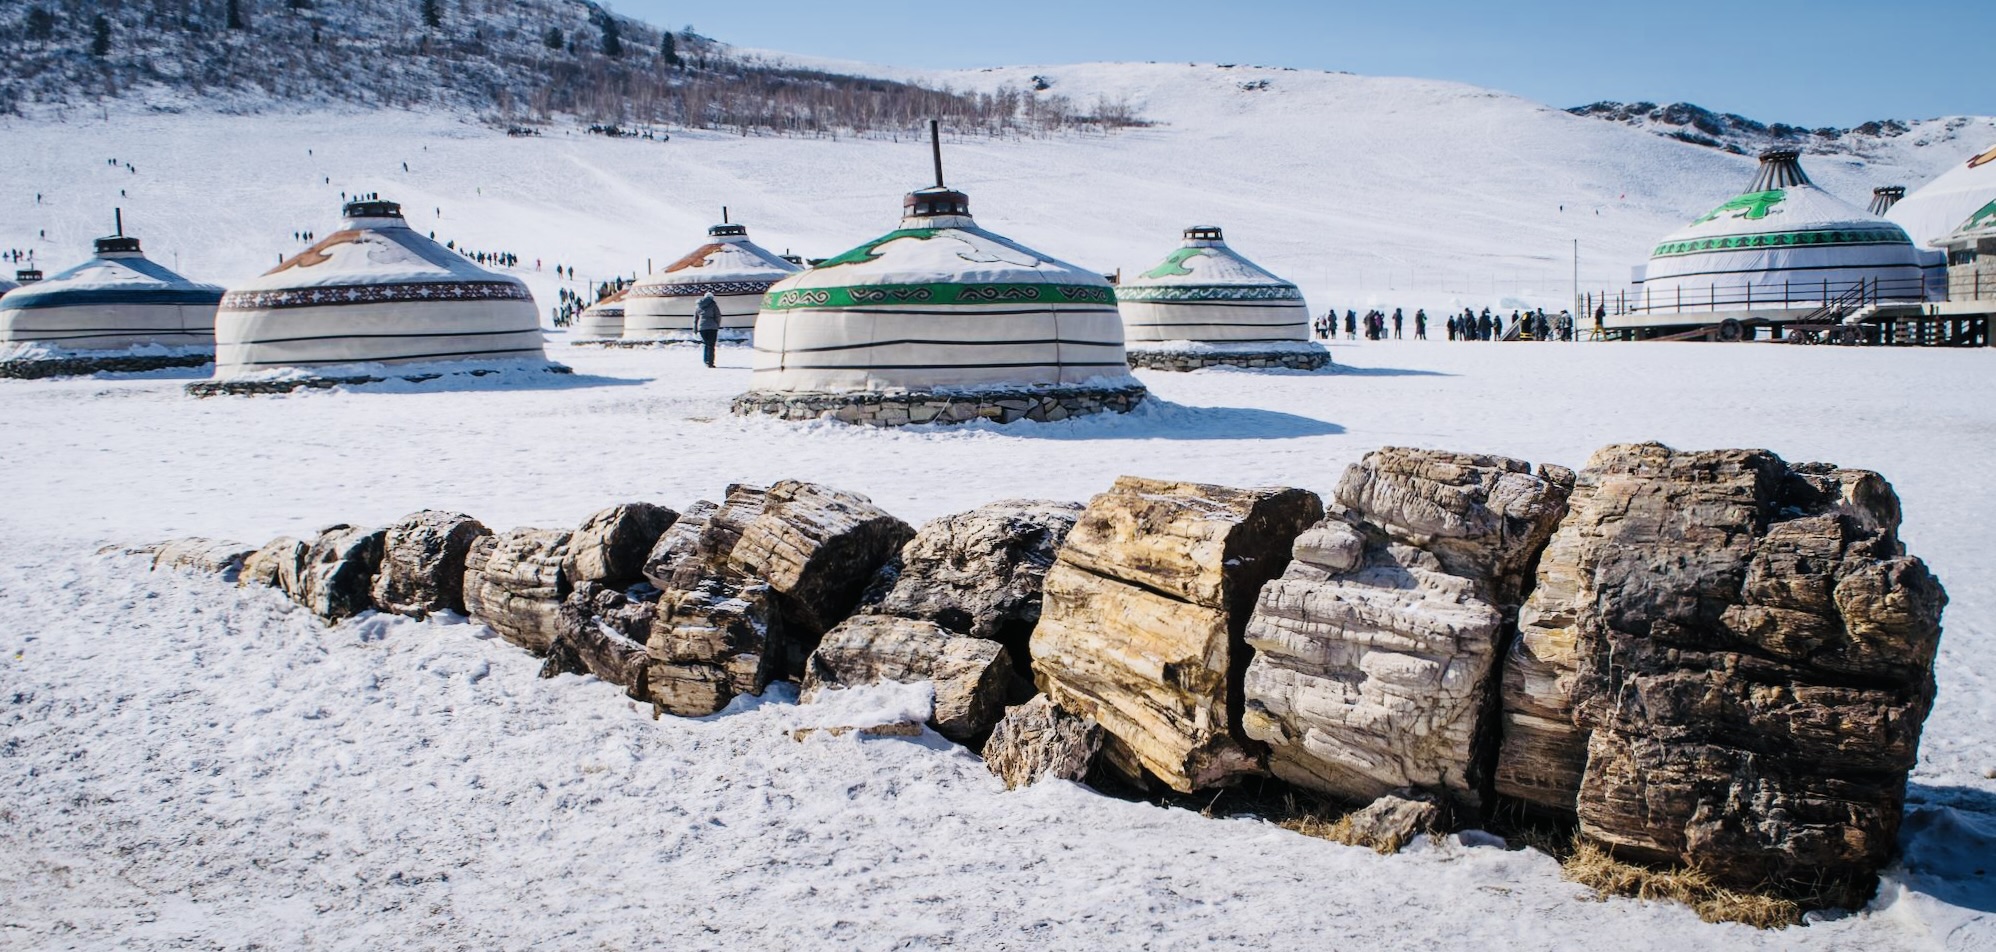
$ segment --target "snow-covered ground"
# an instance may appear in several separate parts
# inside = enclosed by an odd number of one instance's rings
[[[578,372],[572,379],[437,382],[274,397],[189,399],[174,376],[1,383],[0,648],[6,660],[0,758],[0,948],[377,948],[855,947],[860,948],[1729,948],[1972,949],[1996,943],[1996,682],[1996,586],[1985,536],[1996,519],[1996,387],[1986,353],[1714,345],[1339,343],[1334,374],[1142,373],[1159,403],[1129,417],[995,427],[885,431],[731,418],[726,401],[747,383],[747,352],[734,347],[708,372],[690,348],[632,351],[550,347]],[[1122,473],[1329,491],[1347,463],[1387,443],[1483,450],[1576,466],[1605,442],[1646,439],[1683,447],[1752,446],[1886,472],[1904,498],[1907,542],[1950,588],[1938,694],[1912,787],[1905,856],[1869,910],[1777,934],[1701,923],[1684,907],[1591,899],[1541,855],[1454,839],[1390,859],[1245,821],[1113,800],[1064,783],[1007,794],[975,758],[935,738],[788,737],[803,714],[780,697],[701,721],[653,720],[609,686],[583,677],[536,681],[538,662],[474,625],[367,616],[330,631],[274,594],[162,574],[97,548],[197,534],[255,542],[337,521],[379,523],[427,506],[466,510],[496,527],[573,525],[609,502],[646,498],[680,507],[733,481],[803,477],[862,492],[913,522],[1005,497],[1088,498]]]

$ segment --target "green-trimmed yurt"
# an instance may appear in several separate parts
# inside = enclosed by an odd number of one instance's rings
[[[1300,289],[1244,258],[1227,245],[1221,227],[1196,226],[1185,230],[1183,244],[1154,268],[1123,280],[1115,289],[1131,366],[1164,370],[1190,370],[1208,366],[1276,367],[1315,370],[1331,362],[1328,350],[1309,339],[1310,315]]]

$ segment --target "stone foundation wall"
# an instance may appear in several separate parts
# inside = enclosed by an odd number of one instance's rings
[[[0,378],[17,379],[41,379],[102,373],[135,373],[177,368],[195,368],[213,364],[213,354],[158,356],[120,355],[0,360]]]
[[[1330,352],[1319,347],[1315,352],[1292,350],[1257,352],[1213,352],[1142,350],[1133,349],[1128,352],[1128,363],[1132,368],[1180,372],[1187,372],[1207,367],[1223,366],[1256,369],[1286,369],[1314,371],[1333,364]]]
[[[1052,422],[1104,412],[1130,413],[1147,398],[1147,390],[1139,385],[1119,388],[1077,387],[1024,388],[1014,391],[986,391],[968,394],[850,392],[846,393],[794,393],[775,391],[750,391],[735,398],[732,409],[736,415],[767,415],[793,421],[824,419],[869,426],[898,426],[928,423],[964,423],[982,419],[1005,424],[1022,420]]]

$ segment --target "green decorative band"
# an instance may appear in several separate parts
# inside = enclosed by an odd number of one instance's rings
[[[1172,302],[1301,301],[1303,297],[1297,287],[1284,285],[1264,286],[1208,286],[1142,286],[1120,287],[1115,290],[1116,300],[1127,302]]]
[[[1672,242],[1657,246],[1652,257],[1666,257],[1722,251],[1759,249],[1901,244],[1909,246],[1910,240],[1905,232],[1895,227],[1884,228],[1793,232],[1745,235]]]
[[[967,284],[937,283],[916,285],[881,285],[773,291],[764,296],[763,308],[773,310],[883,306],[961,306],[1030,303],[1084,304],[1114,304],[1112,289],[1104,286],[1043,284]]]

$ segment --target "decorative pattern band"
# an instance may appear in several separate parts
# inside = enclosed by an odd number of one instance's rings
[[[631,298],[698,297],[710,292],[718,296],[741,295],[762,295],[775,281],[736,281],[732,282],[700,282],[669,284],[637,285],[628,292]]]
[[[881,285],[815,289],[795,289],[766,294],[763,304],[764,309],[776,310],[861,307],[872,305],[972,306],[979,305],[1031,303],[1068,304],[1113,304],[1113,290],[1105,286],[1045,284],[992,284],[986,285],[939,283],[919,285]]]
[[[1904,231],[1894,227],[1879,229],[1810,231],[1746,235],[1665,243],[1654,250],[1652,257],[1666,257],[1722,251],[1776,248],[1792,248],[1894,244],[1911,245],[1910,240]]]
[[[358,304],[417,302],[499,301],[510,300],[532,302],[531,294],[524,285],[513,282],[432,282],[428,283],[388,284],[305,288],[276,291],[234,291],[223,296],[220,307],[224,311],[262,310]]]
[[[1117,301],[1174,303],[1179,302],[1230,301],[1302,301],[1302,295],[1296,287],[1283,285],[1269,286],[1145,286],[1119,287],[1114,291]]]

